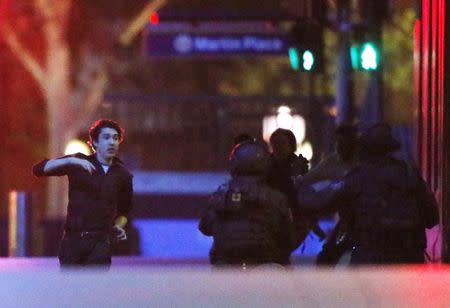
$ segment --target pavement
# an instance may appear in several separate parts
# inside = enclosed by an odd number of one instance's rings
[[[332,269],[309,266],[295,266],[288,268],[269,266],[248,269],[244,271],[236,269],[215,269],[201,262],[189,262],[181,260],[161,260],[139,257],[115,257],[109,272],[94,268],[61,272],[56,258],[0,258],[0,307],[409,307],[450,307],[450,267],[445,265],[429,265],[350,268],[343,266]]]

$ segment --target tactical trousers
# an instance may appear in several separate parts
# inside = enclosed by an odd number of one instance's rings
[[[351,249],[350,241],[344,243],[338,244],[337,244],[333,241],[325,244],[320,252],[317,257],[316,262],[317,265],[325,265],[334,266],[338,263],[340,259],[345,253]]]
[[[350,251],[352,247],[352,243],[348,229],[341,220],[332,232],[327,241],[322,248],[321,252],[317,255],[316,264],[319,265],[325,265],[334,266],[338,263],[340,258],[348,251]]]
[[[420,264],[425,262],[423,249],[418,248],[416,249],[393,249],[378,247],[378,249],[371,248],[365,247],[353,247],[352,252],[350,263],[351,265],[378,264]]]
[[[385,230],[374,230],[363,232],[359,232],[353,233],[354,245],[352,249],[351,264],[416,264],[425,262],[424,251],[426,244],[424,231],[420,229],[391,229]]]

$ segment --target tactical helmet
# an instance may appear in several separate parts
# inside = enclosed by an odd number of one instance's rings
[[[364,151],[374,153],[385,153],[394,152],[400,149],[401,145],[393,136],[391,126],[386,123],[380,122],[381,123],[376,123],[367,128],[359,137],[359,143]]]
[[[230,170],[232,175],[263,175],[267,171],[270,155],[266,147],[260,143],[253,141],[246,141],[236,145],[231,152],[229,158]]]

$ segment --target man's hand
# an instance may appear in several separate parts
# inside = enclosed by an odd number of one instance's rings
[[[125,229],[118,225],[114,225],[114,229],[116,238],[118,241],[122,241],[127,240],[127,235]]]
[[[95,169],[96,169],[94,165],[90,162],[87,160],[74,157],[72,159],[73,164],[77,165],[81,167],[85,170],[92,174]]]

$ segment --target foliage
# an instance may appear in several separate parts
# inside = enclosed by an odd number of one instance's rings
[[[410,123],[413,110],[413,78],[414,74],[413,69],[413,57],[414,39],[413,35],[414,23],[416,17],[413,8],[404,8],[406,9],[393,11],[392,21],[385,26],[383,39],[384,47],[384,64],[385,96],[387,99],[385,106],[389,122],[400,123]]]

